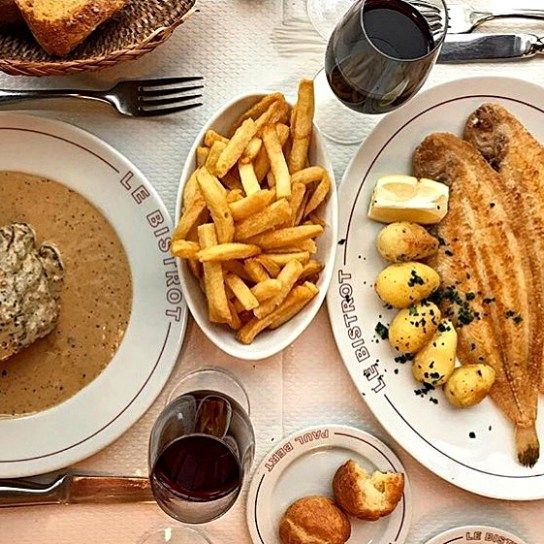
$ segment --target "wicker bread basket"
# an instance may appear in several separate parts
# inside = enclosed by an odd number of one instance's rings
[[[66,58],[52,57],[43,50],[25,26],[0,27],[0,70],[11,75],[42,76],[55,76],[103,69],[124,61],[133,60],[151,51],[169,38],[177,26],[195,11],[195,0],[130,0],[127,6],[110,20],[102,25]]]

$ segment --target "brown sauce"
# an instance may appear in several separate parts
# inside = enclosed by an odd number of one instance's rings
[[[40,411],[62,402],[71,397],[97,377],[109,363],[120,345],[129,321],[132,303],[132,281],[128,260],[121,242],[108,220],[84,197],[60,183],[21,173],[0,172],[0,226],[12,222],[27,222],[35,228],[38,242],[50,241],[59,249],[65,266],[65,278],[60,300],[61,308],[57,326],[49,335],[0,364],[0,415],[20,415]]]

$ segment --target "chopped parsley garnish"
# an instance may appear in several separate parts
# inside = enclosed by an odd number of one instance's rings
[[[408,285],[409,287],[413,287],[416,285],[424,285],[425,282],[424,282],[423,278],[419,276],[415,270],[412,270],[410,279],[408,281]]]
[[[388,339],[389,333],[389,328],[384,325],[380,322],[379,321],[375,328],[375,331],[382,340],[384,340]]]

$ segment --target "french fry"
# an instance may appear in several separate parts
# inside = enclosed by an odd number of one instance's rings
[[[190,204],[191,204],[196,193],[199,189],[198,183],[197,176],[198,169],[192,173],[187,182],[184,188],[183,197],[183,210],[186,210]]]
[[[213,220],[216,230],[219,243],[224,244],[232,241],[234,234],[234,222],[226,197],[226,191],[217,178],[210,174],[206,168],[199,170],[197,177],[200,189]]]
[[[253,194],[235,202],[230,203],[229,207],[232,215],[235,221],[241,221],[259,212],[268,206],[275,198],[275,192],[270,190],[261,190]]]
[[[200,281],[202,278],[203,274],[202,265],[198,260],[194,259],[189,259],[187,260],[188,266],[189,268],[194,277]]]
[[[255,120],[256,129],[256,134],[261,135],[265,126],[269,125],[273,125],[277,123],[285,123],[289,114],[289,106],[284,100],[282,101],[277,101],[271,104],[267,110],[260,117]]]
[[[182,239],[177,240],[173,240],[170,248],[172,255],[182,258],[190,259],[194,259],[200,248],[198,243]]]
[[[250,289],[243,281],[240,277],[233,274],[228,274],[224,277],[226,283],[232,291],[237,300],[241,303],[243,307],[246,311],[250,311],[260,305],[258,300]]]
[[[251,118],[255,120],[268,110],[271,104],[277,101],[285,101],[284,95],[280,92],[276,92],[265,96],[244,113],[240,117],[236,123],[234,128],[238,128],[242,123],[245,119]]]
[[[274,126],[266,125],[263,130],[263,142],[269,158],[270,164],[276,183],[276,193],[277,199],[291,196],[291,183],[290,176],[286,161],[283,155],[282,146],[276,130]]]
[[[304,216],[306,206],[311,196],[309,191],[307,190],[304,195],[303,199],[298,208],[295,220],[295,225],[300,225]]]
[[[259,152],[262,146],[262,139],[255,137],[249,142],[240,159],[240,162],[245,164],[253,161]]]
[[[268,300],[273,297],[277,295],[281,290],[282,285],[280,280],[276,279],[267,279],[269,280],[264,280],[258,283],[251,288],[251,291],[259,303]]]
[[[239,190],[243,192],[243,189],[241,181],[239,177],[237,166],[228,171],[226,175],[221,178],[221,182],[230,190]]]
[[[241,262],[234,260],[231,260],[222,262],[223,271],[227,273],[233,273],[241,278],[246,281],[255,282],[252,278],[246,271],[245,267]]]
[[[261,282],[270,279],[265,269],[261,263],[256,259],[247,259],[244,264],[244,268],[246,272],[255,283]]]
[[[242,185],[244,189],[246,196],[259,192],[261,189],[260,185],[255,175],[253,164],[251,163],[244,164],[238,161],[238,168],[241,180]]]
[[[231,318],[228,324],[233,330],[239,330],[242,326],[242,322],[240,319],[239,314],[234,303],[228,300],[228,304],[231,315]]]
[[[285,266],[288,262],[292,260],[296,260],[304,264],[308,262],[310,258],[310,254],[305,251],[300,252],[288,253],[285,254],[277,253],[266,253],[259,257],[259,261],[262,257],[266,257],[280,266]]]
[[[294,183],[292,181],[292,192],[291,197],[289,201],[291,211],[291,215],[288,226],[296,226],[297,224],[296,219],[297,221],[298,212],[304,199],[306,188],[303,184],[298,182]]]
[[[289,204],[286,199],[280,199],[261,211],[236,224],[234,239],[239,241],[247,239],[271,229],[289,220],[291,213],[291,209]]]
[[[296,106],[296,113],[294,117],[294,123],[291,127],[292,148],[289,158],[289,172],[293,174],[304,168],[306,164],[310,142],[312,134],[314,111],[315,107],[314,102],[314,90],[313,81],[309,80],[302,80],[299,85],[298,98]]]
[[[281,281],[282,286],[280,292],[271,299],[261,304],[253,310],[254,313],[257,318],[261,319],[274,311],[285,299],[297,281],[303,269],[303,265],[297,260],[292,260],[287,263],[281,271],[277,278],[277,279]]]
[[[266,176],[267,180],[267,184],[270,189],[275,189],[276,185],[276,181],[273,173],[270,169],[267,174]]]
[[[215,174],[218,160],[221,154],[226,147],[227,144],[217,140],[212,145],[208,154],[205,164],[206,169],[215,176]]]
[[[186,238],[193,227],[198,223],[206,209],[206,203],[204,198],[199,189],[198,192],[194,194],[192,200],[184,210],[176,228],[172,236],[172,240],[182,240]]]
[[[327,198],[331,189],[331,181],[329,176],[326,171],[321,181],[313,193],[305,208],[304,215],[306,216],[318,208]]]
[[[267,316],[267,317],[263,319],[253,318],[240,329],[238,331],[236,337],[241,343],[248,345],[252,343],[258,334],[259,334],[267,328],[272,320],[271,316]]]
[[[300,225],[302,226],[289,227],[268,232],[258,235],[248,239],[247,243],[254,244],[266,250],[284,247],[297,246],[298,243],[309,238],[314,238],[322,234],[324,229],[319,225]]]
[[[221,135],[215,131],[211,129],[206,132],[204,139],[204,145],[210,148],[211,148],[216,141],[219,141],[225,144],[229,143],[229,139]]]
[[[322,167],[318,166],[312,166],[298,171],[291,176],[291,180],[292,184],[297,183],[301,183],[307,185],[316,182],[320,182],[326,172]]]
[[[201,146],[198,146],[196,152],[196,159],[197,167],[199,168],[205,165],[208,156],[210,151],[210,148]]]
[[[225,290],[224,280],[221,263],[208,262],[203,265],[204,284],[206,295],[208,302],[208,312],[210,321],[218,323],[229,323],[232,318]],[[214,247],[217,243],[217,239],[214,224],[208,223],[199,226],[197,230],[199,243],[202,248]]]
[[[244,195],[242,190],[238,189],[232,189],[227,195],[227,202],[229,205],[234,202],[238,201],[244,198]]]
[[[262,265],[265,269],[268,274],[273,278],[277,278],[277,277],[281,270],[281,266],[271,259],[269,259],[267,255],[260,255],[257,259]]]
[[[264,146],[262,146],[259,152],[254,161],[254,166],[256,175],[259,182],[263,181],[270,169],[270,163],[267,152]],[[283,147],[288,139],[289,137],[289,127],[283,124],[277,124],[276,129],[280,143]]]
[[[311,212],[308,216],[312,223],[315,224],[320,225],[325,228],[327,224],[325,220],[317,214],[313,212]]]
[[[306,239],[299,242],[294,246],[281,247],[274,249],[278,253],[290,253],[299,252],[303,251],[312,254],[316,253],[317,249],[317,246],[314,240],[310,239]]]
[[[216,165],[216,172],[219,177],[223,177],[237,162],[251,140],[255,135],[257,129],[255,123],[252,119],[246,119],[236,131],[220,155]]]
[[[324,266],[323,264],[315,260],[309,260],[304,266],[301,274],[298,280],[304,280],[315,275],[320,273],[323,270]]]
[[[288,296],[282,305],[270,316],[269,323],[269,329],[276,329],[291,319],[296,315],[319,293],[319,289],[314,284],[306,281],[303,285],[295,287]]]
[[[232,260],[243,259],[257,255],[261,252],[261,248],[258,246],[250,244],[236,243],[224,243],[202,249],[197,253],[197,257],[200,262],[207,262],[212,261],[214,262]]]

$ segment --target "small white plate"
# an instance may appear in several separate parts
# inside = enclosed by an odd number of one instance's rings
[[[404,473],[405,479],[405,489],[403,497],[397,508],[391,515],[376,522],[365,522],[351,517],[352,535],[347,544],[402,544],[407,536],[412,514],[411,492],[406,472],[397,456],[383,443],[371,435],[358,429],[346,426],[324,425],[306,429],[289,436],[272,449],[255,472],[249,489],[246,514],[250,533],[255,544],[281,544],[278,533],[280,520],[288,506],[296,500],[309,495],[323,495],[332,497],[332,480],[337,469],[351,457],[367,470]]]
[[[544,451],[534,468],[523,467],[516,460],[513,427],[489,398],[470,410],[458,410],[449,405],[440,390],[421,395],[422,387],[413,378],[410,364],[399,365],[395,360],[398,355],[386,341],[381,341],[375,332],[377,323],[389,324],[396,312],[384,308],[374,291],[375,278],[386,265],[376,250],[376,236],[383,226],[367,218],[367,209],[376,180],[382,175],[411,172],[411,158],[416,147],[429,133],[445,131],[460,135],[468,116],[486,102],[498,102],[519,118],[540,141],[544,143],[544,89],[531,83],[509,78],[487,77],[458,80],[428,90],[382,120],[356,153],[344,176],[338,192],[342,207],[339,219],[339,247],[336,260],[336,269],[328,296],[329,315],[338,348],[351,377],[375,416],[396,441],[427,468],[456,486],[481,495],[510,500],[531,500],[544,498]],[[541,396],[537,431],[544,439],[544,402]]]
[[[133,300],[131,316],[123,341],[113,359],[97,378],[70,399],[54,407],[25,417],[0,419],[0,478],[29,476],[63,468],[95,453],[119,437],[143,415],[164,386],[176,362],[185,330],[187,312],[182,295],[175,261],[169,254],[171,219],[158,194],[140,171],[116,150],[94,136],[78,128],[58,121],[3,112],[0,116],[0,170],[18,171],[55,180],[78,192],[94,204],[112,224],[125,248],[131,269],[133,284]]]
[[[324,140],[314,124],[313,136],[309,152],[311,165],[320,165],[327,169],[331,177],[332,185],[330,197],[324,206],[323,217],[327,224],[324,232],[317,240],[318,251],[314,257],[325,265],[318,282],[319,294],[297,315],[286,324],[273,331],[265,331],[256,337],[252,344],[245,345],[236,340],[235,335],[227,326],[211,323],[208,318],[207,303],[198,283],[185,263],[178,259],[179,270],[185,297],[190,310],[195,320],[208,338],[223,351],[236,358],[247,360],[261,360],[272,356],[282,351],[300,335],[312,321],[322,304],[332,277],[336,248],[338,214],[336,188],[332,166],[329,160]],[[183,199],[183,192],[186,183],[196,168],[196,148],[201,145],[207,130],[213,129],[220,133],[226,133],[237,118],[263,96],[263,94],[252,94],[236,98],[219,110],[201,130],[187,158],[180,181],[176,210],[176,218],[180,218]]]
[[[425,544],[475,544],[484,543],[507,544],[526,544],[520,538],[510,533],[503,530],[484,526],[467,526],[449,530],[441,534],[436,536]]]

